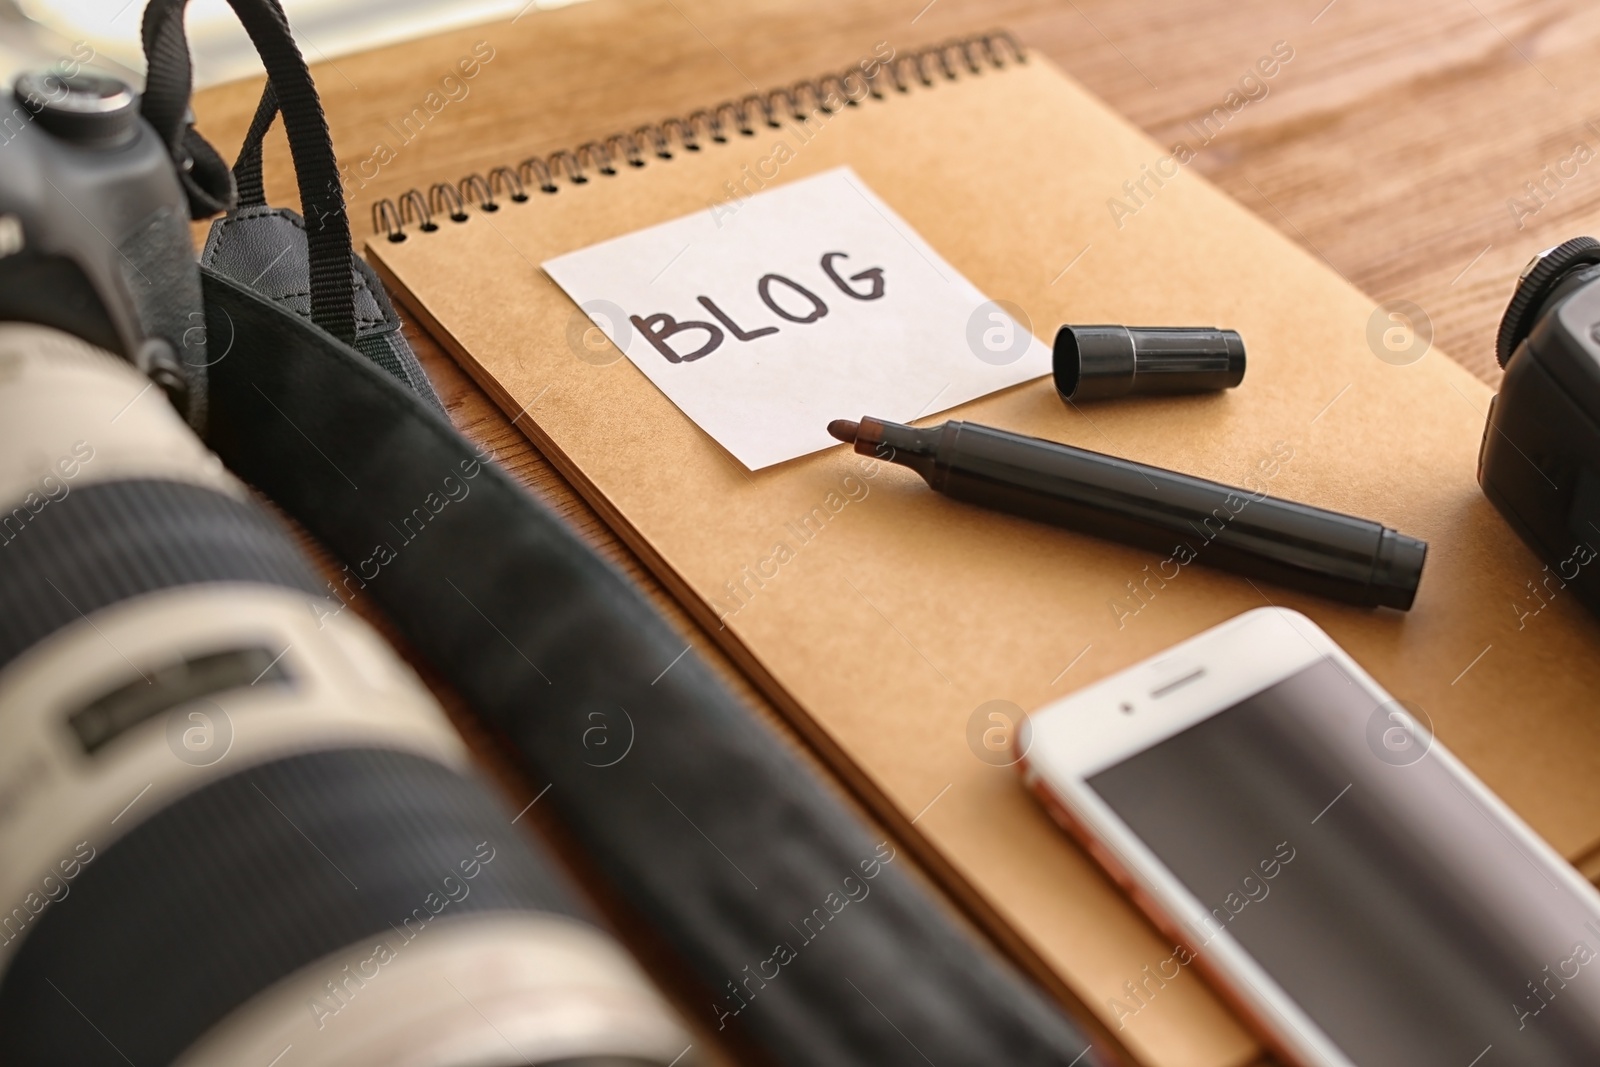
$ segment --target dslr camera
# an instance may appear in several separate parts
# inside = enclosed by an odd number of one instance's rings
[[[0,1063],[17,1064],[331,1065],[646,1067],[689,1062],[683,1026],[621,948],[587,919],[560,876],[481,781],[460,738],[417,677],[364,621],[328,608],[328,587],[278,523],[203,445],[207,367],[228,356],[225,342],[205,337],[201,284],[178,170],[126,84],[94,73],[46,73],[18,79],[0,153]]]
[[[1600,241],[1581,236],[1539,254],[1525,267],[1499,329],[1495,354],[1505,373],[1498,395],[1493,398],[1480,449],[1477,478],[1487,497],[1547,565],[1542,584],[1547,593],[1570,587],[1592,612],[1600,613],[1600,283]]]

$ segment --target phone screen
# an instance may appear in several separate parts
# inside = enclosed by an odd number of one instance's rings
[[[1495,1067],[1600,1063],[1600,911],[1560,879],[1429,750],[1427,735],[1414,733],[1331,660],[1324,660],[1086,780],[1090,786],[1212,914],[1204,930],[1191,933],[1188,945],[1139,973],[1117,1015],[1158,1005],[1162,984],[1207,953],[1207,942],[1225,928],[1347,1056],[1362,1067]]]

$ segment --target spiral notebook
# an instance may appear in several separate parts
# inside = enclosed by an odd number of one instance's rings
[[[1490,390],[1436,350],[1405,366],[1379,359],[1368,339],[1377,308],[1324,264],[1210,185],[1052,66],[993,36],[897,58],[866,78],[859,67],[778,93],[703,109],[657,126],[417,191],[383,208],[367,254],[410,312],[440,340],[769,695],[824,758],[925,863],[966,910],[1039,979],[1090,1007],[1141,1061],[1165,1067],[1250,1064],[1260,1050],[1203,980],[1188,972],[1158,985],[1145,976],[1172,948],[1043,814],[983,738],[994,707],[1031,710],[1268,599],[1307,612],[1399,697],[1426,710],[1441,737],[1563,853],[1581,861],[1600,839],[1600,769],[1591,695],[1600,689],[1595,623],[1561,599],[1530,620],[1510,606],[1541,569],[1480,495],[1473,468]],[[744,173],[779,186],[845,166],[988,298],[1015,306],[1045,342],[1063,321],[1237,328],[1250,349],[1246,380],[1230,393],[1067,407],[1044,378],[983,397],[946,413],[1369,517],[1431,542],[1427,571],[1411,613],[1361,611],[1194,566],[1154,583],[1155,556],[949,502],[902,468],[869,465],[842,446],[751,472],[731,457],[607,342],[591,343],[590,321],[538,264],[720,204]],[[859,101],[819,113],[816,100]]]

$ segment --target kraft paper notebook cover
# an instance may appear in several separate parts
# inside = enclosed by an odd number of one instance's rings
[[[845,778],[1015,956],[1095,1009],[1139,1057],[1161,1067],[1249,1064],[1259,1049],[1198,976],[1187,972],[1137,1001],[1127,989],[1172,949],[1025,794],[1013,770],[984,764],[969,746],[969,723],[980,704],[1001,699],[1031,710],[1268,599],[1307,612],[1398,697],[1426,711],[1440,737],[1565,855],[1583,861],[1600,839],[1599,629],[1570,596],[1548,595],[1544,571],[1481,496],[1473,472],[1490,390],[1438,351],[1400,366],[1374,356],[1374,303],[1252,213],[1183,168],[1132,202],[1123,189],[1169,154],[1040,58],[994,65],[926,62],[933,78],[812,120],[807,139],[792,121],[658,160],[608,176],[555,174],[550,193],[419,231],[408,213],[405,241],[373,240],[367,253],[397,294],[708,627]],[[1431,543],[1420,592],[1410,614],[1355,609],[1190,565],[1162,584],[1145,581],[1160,560],[1146,553],[957,504],[933,494],[912,472],[885,465],[869,479],[844,446],[750,473],[693,424],[626,359],[579,359],[568,335],[588,322],[538,265],[544,260],[725,202],[727,183],[771,156],[778,140],[793,148],[773,184],[847,165],[930,245],[992,299],[1019,304],[1046,342],[1060,322],[1230,326],[1245,336],[1250,364],[1242,387],[1223,394],[1066,407],[1043,378],[939,414],[1053,439],[1375,519]],[[728,589],[786,540],[794,557],[740,601]],[[809,540],[791,532],[814,514]]]

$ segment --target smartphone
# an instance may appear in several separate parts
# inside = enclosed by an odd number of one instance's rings
[[[1282,1058],[1309,1067],[1561,1067],[1600,1063],[1600,893],[1431,736],[1424,712],[1392,698],[1305,615],[1269,607],[1247,613],[1040,710],[1018,731],[1019,765],[1036,796],[1171,939],[1170,946],[1129,976],[1108,1007],[1120,1026],[1138,1014],[1161,1011],[1162,990],[1189,968],[1199,968]],[[1506,707],[1504,728],[1516,729],[1516,707]]]

